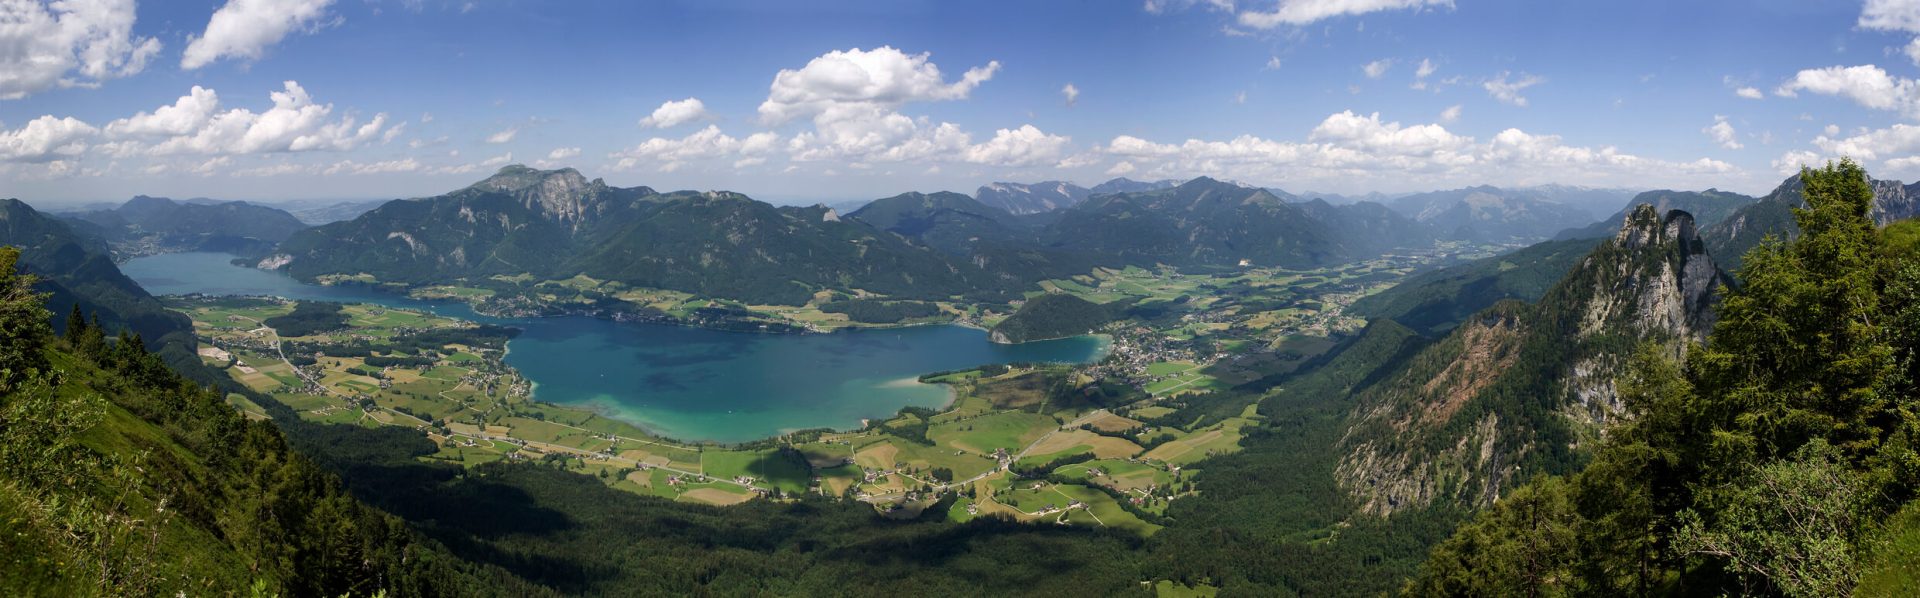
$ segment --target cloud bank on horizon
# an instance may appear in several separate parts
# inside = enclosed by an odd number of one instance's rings
[[[910,190],[967,189],[994,180],[1217,177],[1295,190],[1395,192],[1482,184],[1767,189],[1801,165],[1852,156],[1881,178],[1920,179],[1920,0],[1871,0],[1810,6],[1709,1],[1698,3],[1629,2],[1597,7],[1496,0],[1153,0],[1126,6],[950,5],[851,1],[805,12],[774,4],[611,6],[411,1],[228,0],[213,9],[129,0],[0,0],[0,174],[27,200],[113,200],[138,193],[262,199],[417,195],[440,192],[521,157],[535,167],[575,166],[618,183],[670,188],[725,188],[774,199],[859,199]]]

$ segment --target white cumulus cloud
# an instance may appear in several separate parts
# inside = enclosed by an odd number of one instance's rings
[[[1016,129],[998,129],[992,139],[966,148],[963,159],[971,163],[1001,166],[1033,166],[1058,162],[1064,154],[1070,141],[1067,137],[1048,134],[1031,125],[1024,125]]]
[[[1076,86],[1069,82],[1060,90],[1068,106],[1073,106],[1076,102],[1080,92]]]
[[[171,105],[109,123],[108,134],[124,139],[119,146],[122,153],[140,151],[152,155],[189,154],[217,155],[349,150],[384,137],[388,116],[383,112],[364,123],[350,115],[333,118],[333,104],[319,104],[295,81],[284,81],[282,90],[270,93],[271,108],[257,113],[243,107],[220,111],[217,93],[197,87]]]
[[[1843,97],[1870,109],[1896,111],[1910,117],[1920,118],[1920,82],[1891,75],[1876,65],[1861,65],[1848,67],[1838,66],[1802,70],[1774,91],[1782,97],[1795,97],[1801,92]]]
[[[1875,160],[1884,157],[1892,159],[1920,154],[1920,125],[1894,124],[1890,128],[1859,132],[1856,136],[1837,138],[1838,127],[1830,128],[1826,134],[1815,139],[1813,143],[1828,155],[1845,156],[1863,160]]]
[[[1820,166],[1826,160],[1819,154],[1811,151],[1797,150],[1785,153],[1779,158],[1772,161],[1770,166],[1783,175],[1791,175],[1798,174],[1802,167]]]
[[[856,48],[844,51],[832,51],[811,60],[801,69],[783,69],[776,74],[767,99],[757,108],[761,117],[772,125],[796,118],[814,116],[849,107],[896,107],[909,102],[965,99],[979,84],[991,79],[1001,66],[997,61],[967,70],[959,80],[949,83],[927,53],[910,55],[887,45],[869,51]]]
[[[333,0],[229,0],[226,4],[214,12],[202,34],[192,38],[182,55],[181,68],[191,70],[200,68],[224,58],[257,59],[269,48],[296,31],[308,31],[318,28]]]
[[[156,38],[132,36],[136,3],[132,0],[65,0],[50,2],[38,0],[0,0],[0,99],[17,99],[55,87],[92,86],[106,80],[139,73],[163,46]]]
[[[575,147],[565,147],[561,148],[557,148],[549,152],[547,159],[554,161],[564,160],[579,156],[582,152],[581,148]]]
[[[1744,146],[1738,141],[1736,132],[1725,116],[1715,115],[1715,123],[1701,130],[1722,147],[1726,149],[1740,149]]]
[[[808,117],[813,127],[785,140],[787,156],[796,161],[842,160],[857,168],[878,163],[916,161],[954,161],[1004,166],[1054,163],[1067,153],[1068,140],[1029,125],[996,131],[990,140],[975,146],[972,136],[956,124],[906,115],[899,111],[909,103],[963,100],[1000,69],[997,60],[968,70],[956,80],[949,80],[926,53],[909,54],[888,46],[869,50],[855,49],[829,52],[813,59],[801,68],[778,71],[759,112],[764,123],[776,125]],[[1069,84],[1061,90],[1066,99],[1077,100],[1079,90]]]
[[[649,115],[638,122],[641,127],[660,128],[670,128],[687,123],[708,118],[709,114],[701,100],[692,97],[681,100],[664,102]]]
[[[484,141],[490,144],[503,144],[508,143],[515,139],[519,130],[518,127],[510,127],[490,135]]]
[[[77,156],[88,149],[87,142],[98,134],[98,129],[72,117],[56,118],[49,115],[38,117],[16,130],[0,130],[0,161],[11,162],[47,163]]]
[[[1378,116],[1347,111],[1330,115],[1302,141],[1273,140],[1246,135],[1227,140],[1189,139],[1181,143],[1162,143],[1122,134],[1099,149],[1152,177],[1179,178],[1203,175],[1269,183],[1351,186],[1353,180],[1388,178],[1410,188],[1460,184],[1537,184],[1551,182],[1600,185],[1651,184],[1696,186],[1719,183],[1739,170],[1726,162],[1703,158],[1682,163],[1629,154],[1612,147],[1567,146],[1560,137],[1507,129],[1485,142],[1450,131],[1438,124],[1403,125]]]
[[[626,170],[649,164],[664,172],[669,172],[679,169],[687,162],[693,160],[724,157],[732,154],[742,148],[740,140],[725,134],[715,125],[708,126],[683,138],[651,138],[631,148],[611,153],[608,157],[615,161],[613,167],[617,169]]]
[[[1920,32],[1920,3],[1913,0],[1865,0],[1857,25],[1861,27],[1871,29],[1916,32]]]
[[[349,160],[340,161],[323,170],[322,174],[329,176],[344,174],[361,175],[372,174],[411,173],[423,170],[423,165],[411,157],[402,159],[390,160],[367,163],[362,163]]]
[[[211,120],[219,106],[217,92],[195,85],[187,95],[179,98],[174,104],[111,122],[105,127],[108,133],[115,136],[172,136],[185,135],[201,129]]]
[[[1379,11],[1436,8],[1453,8],[1453,0],[1273,0],[1274,7],[1270,10],[1250,10],[1239,13],[1238,20],[1240,24],[1255,28],[1268,29],[1284,25],[1304,25],[1335,17],[1366,14]]]
[[[1757,100],[1763,99],[1764,95],[1762,91],[1753,87],[1740,87],[1734,92],[1738,97]]]

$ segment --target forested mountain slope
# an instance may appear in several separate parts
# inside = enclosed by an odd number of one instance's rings
[[[645,187],[614,188],[568,169],[545,172],[511,165],[483,182],[434,198],[390,202],[353,220],[302,231],[281,245],[281,255],[266,265],[281,265],[296,277],[309,280],[321,275],[366,273],[386,282],[419,283],[442,282],[461,277],[530,274],[539,279],[566,279],[578,274],[645,287],[663,288],[763,303],[805,303],[817,290],[854,288],[906,298],[942,298],[973,293],[998,297],[1010,287],[1005,278],[861,223],[846,221],[824,207],[778,207],[725,191],[658,193]]]
[[[1686,212],[1659,213],[1645,204],[1630,214],[1615,237],[1592,251],[1534,305],[1508,301],[1482,311],[1422,353],[1391,379],[1358,395],[1339,471],[1341,484],[1363,502],[1363,511],[1381,516],[1442,501],[1475,506],[1489,505],[1518,479],[1537,471],[1565,471],[1623,409],[1613,377],[1624,365],[1624,356],[1642,343],[1653,342],[1677,352],[1712,327],[1714,294],[1726,278],[1713,263]]]
[[[1662,213],[1672,210],[1682,210],[1694,215],[1697,226],[1702,229],[1710,228],[1725,220],[1741,209],[1755,203],[1758,199],[1750,196],[1713,189],[1701,192],[1665,190],[1648,191],[1634,196],[1630,202],[1613,215],[1588,227],[1564,230],[1557,235],[1555,239],[1599,239],[1612,235],[1617,229],[1616,224],[1640,204],[1650,204]]]
[[[873,201],[847,216],[883,230],[914,239],[943,252],[961,256],[970,255],[978,247],[1014,242],[1019,236],[1030,233],[1007,210],[985,204],[958,193],[940,192],[929,194],[913,192]]]
[[[1286,202],[1267,191],[1201,177],[1169,189],[1098,195],[1067,211],[1042,234],[1052,247],[1085,252],[1110,262],[1151,266],[1156,263],[1184,266],[1253,264],[1295,267],[1315,267],[1375,256],[1391,247],[1414,247],[1432,244],[1432,236],[1400,215],[1366,206],[1295,205]],[[1406,232],[1401,238],[1383,238],[1376,235],[1342,236],[1346,233],[1369,230]]]
[[[1152,191],[1171,188],[1179,185],[1183,181],[1168,179],[1149,181],[1138,181],[1122,177],[1117,177],[1096,185],[1089,189],[1092,194],[1104,194]]]
[[[80,223],[106,240],[123,256],[131,256],[180,251],[215,251],[259,256],[307,225],[288,212],[276,208],[242,202],[177,202],[170,199],[141,195],[113,209],[70,214],[66,219]]]
[[[1593,239],[1573,239],[1543,242],[1511,252],[1412,275],[1390,288],[1357,301],[1348,309],[1352,314],[1369,319],[1389,318],[1427,334],[1444,334],[1474,314],[1503,300],[1538,301],[1550,287],[1562,278],[1600,242]]]
[[[157,350],[167,344],[181,345],[189,357],[192,352],[191,323],[186,317],[168,310],[136,283],[118,270],[105,243],[76,233],[67,223],[42,213],[15,199],[0,200],[0,244],[21,248],[20,267],[39,276],[38,290],[51,294],[47,304],[53,307],[55,326],[65,327],[74,305],[112,331],[125,330],[140,335],[148,346]]]
[[[1564,189],[1506,189],[1482,186],[1414,194],[1393,199],[1389,204],[1394,210],[1432,227],[1441,238],[1497,243],[1546,239],[1567,228],[1583,226],[1593,221],[1594,216],[1584,209],[1556,200],[1556,195]]]
[[[1548,477],[1508,493],[1436,549],[1408,593],[1414,595],[1496,595],[1526,592],[1561,595],[1900,595],[1912,592],[1920,553],[1920,518],[1913,501],[1920,482],[1916,380],[1920,380],[1920,254],[1915,253],[1913,226],[1875,227],[1886,195],[1850,160],[1797,176],[1792,186],[1806,207],[1793,213],[1800,236],[1787,244],[1762,246],[1746,255],[1738,286],[1720,304],[1718,324],[1702,346],[1679,360],[1667,350],[1641,350],[1619,381],[1624,415],[1597,443],[1586,467],[1563,477]]]

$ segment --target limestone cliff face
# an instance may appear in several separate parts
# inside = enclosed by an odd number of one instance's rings
[[[492,176],[471,186],[472,189],[506,194],[515,198],[526,208],[550,220],[572,224],[576,228],[595,212],[601,210],[612,189],[600,179],[589,180],[573,168],[544,171],[514,164],[502,169]]]
[[[1519,476],[1565,467],[1623,411],[1614,382],[1631,353],[1645,342],[1657,342],[1678,354],[1712,327],[1714,296],[1726,279],[1707,252],[1689,213],[1675,210],[1662,216],[1649,204],[1630,211],[1615,237],[1599,245],[1534,306],[1510,301],[1489,308],[1425,350],[1389,380],[1360,392],[1343,445],[1347,453],[1335,471],[1341,485],[1361,503],[1363,512],[1379,515],[1449,500],[1472,506],[1488,505]]]
[[[1875,196],[1870,214],[1876,222],[1883,225],[1900,220],[1920,216],[1920,182],[1904,185],[1899,181],[1869,179]]]

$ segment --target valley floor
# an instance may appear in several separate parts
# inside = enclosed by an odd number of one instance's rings
[[[917,517],[933,507],[955,522],[995,516],[1024,522],[1111,527],[1146,535],[1159,531],[1169,503],[1191,494],[1190,478],[1206,459],[1240,450],[1241,428],[1258,424],[1257,401],[1220,415],[1177,422],[1179,398],[1292,373],[1365,323],[1344,314],[1345,307],[1421,267],[1486,248],[1461,246],[1311,271],[1258,268],[1195,275],[1165,268],[1098,269],[1086,275],[1043,283],[1037,293],[1068,293],[1099,303],[1128,300],[1151,311],[1104,328],[1114,343],[1109,359],[1089,366],[994,366],[922,377],[954,388],[956,400],[941,412],[912,409],[852,432],[812,431],[736,446],[672,441],[588,409],[532,401],[531,384],[503,362],[506,339],[463,321],[422,312],[363,304],[344,305],[342,327],[301,336],[284,336],[267,322],[293,314],[296,302],[253,298],[172,298],[171,306],[192,316],[203,361],[314,422],[418,429],[440,448],[421,459],[470,466],[503,460],[552,462],[629,492],[715,506],[811,493],[861,500],[895,517]],[[680,319],[720,305],[816,331],[871,324],[808,307],[744,306],[672,292],[626,288],[585,278],[540,282],[498,277],[487,286],[524,285],[540,310],[565,309],[597,292]],[[489,287],[412,288],[414,298],[455,299],[500,309]],[[943,304],[929,322],[954,320],[987,327],[1003,316],[981,307]],[[265,411],[236,393],[229,400],[252,417],[265,417]],[[326,279],[328,284],[378,284],[350,277]]]

